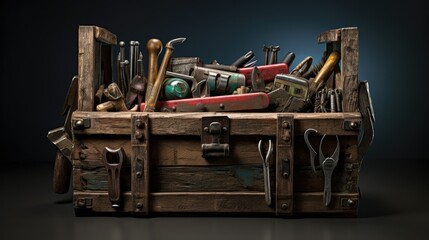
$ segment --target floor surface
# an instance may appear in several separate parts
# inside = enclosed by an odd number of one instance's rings
[[[51,188],[53,164],[48,163],[4,165],[0,170],[0,184],[2,195],[0,202],[1,217],[0,230],[0,239],[6,240],[19,239],[74,239],[79,240],[92,239],[114,240],[121,239],[184,239],[188,240],[223,239],[269,240],[274,239],[315,239],[319,240],[334,239],[426,239],[429,228],[429,209],[428,205],[429,187],[425,169],[418,167],[411,169],[396,167],[384,168],[372,166],[368,169],[363,168],[361,172],[360,186],[362,193],[359,209],[359,218],[295,218],[291,219],[258,217],[157,217],[145,218],[123,217],[75,217],[71,200],[71,192],[62,195],[54,193]]]

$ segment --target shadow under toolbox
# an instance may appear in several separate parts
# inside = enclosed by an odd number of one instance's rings
[[[48,135],[58,149],[54,172],[54,190],[58,193],[68,192],[68,182],[72,174],[73,204],[77,214],[128,214],[137,216],[171,214],[209,214],[293,216],[300,215],[357,216],[359,202],[359,172],[363,157],[373,138],[373,114],[367,82],[358,81],[357,75],[358,45],[358,33],[356,27],[331,30],[318,35],[318,43],[326,43],[327,62],[334,50],[342,61],[337,61],[327,84],[342,90],[342,103],[337,104],[337,111],[330,110],[315,112],[253,110],[249,111],[228,111],[231,105],[216,102],[217,111],[208,111],[210,102],[197,102],[197,111],[182,111],[180,105],[169,106],[170,102],[182,104],[187,99],[165,99],[152,106],[158,110],[162,104],[167,112],[144,111],[148,102],[139,102],[141,112],[127,105],[125,111],[95,111],[102,102],[97,90],[103,85],[107,87],[112,81],[112,46],[117,44],[116,36],[105,29],[94,26],[80,26],[79,31],[79,76],[72,81],[71,88],[77,92],[77,100],[69,101],[65,127],[52,130]],[[306,87],[308,80],[300,80],[301,75],[287,71],[268,80],[281,89],[286,89],[284,83],[291,79],[296,88]],[[308,91],[294,90],[297,98],[301,96],[323,94],[323,90],[312,88],[311,79]],[[199,58],[193,57],[191,67],[187,66],[185,74],[197,69],[203,71],[205,66]],[[222,94],[213,93],[205,98],[215,102],[217,98],[222,100]],[[262,87],[260,92],[248,93],[248,97],[265,97]],[[258,89],[256,75],[252,73],[252,89]],[[220,64],[209,64],[219,68],[227,67]],[[250,80],[247,75],[243,84],[248,85]],[[208,85],[211,76],[209,72],[206,80]],[[160,71],[167,67],[161,62]],[[272,65],[283,65],[274,61]],[[119,70],[123,62],[118,62]]]

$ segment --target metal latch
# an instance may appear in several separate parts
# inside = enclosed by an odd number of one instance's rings
[[[226,116],[216,116],[214,117],[202,117],[202,126],[201,137],[202,145],[201,143],[202,156],[203,158],[222,157],[229,157],[229,133],[230,129],[229,122],[229,118]]]

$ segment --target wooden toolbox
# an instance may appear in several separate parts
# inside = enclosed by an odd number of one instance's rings
[[[369,141],[362,143],[362,138],[372,140],[372,113],[369,105],[361,105],[368,100],[359,99],[368,83],[358,81],[358,31],[356,27],[330,30],[320,34],[316,40],[320,43],[326,43],[328,53],[335,49],[341,53],[340,71],[334,82],[343,89],[343,112],[323,113],[249,112],[188,112],[184,113],[164,112],[95,112],[95,94],[100,84],[109,84],[99,79],[112,79],[112,47],[117,44],[117,37],[105,29],[94,26],[80,26],[79,31],[79,62],[77,110],[73,112],[71,122],[73,147],[71,156],[72,168],[73,203],[77,215],[109,213],[113,215],[126,214],[137,216],[172,214],[177,215],[187,214],[296,216],[305,215],[344,216],[357,216],[359,202],[359,174],[361,162]],[[314,150],[313,155],[305,140],[304,134]],[[272,150],[272,158],[266,156],[270,145]],[[328,177],[330,170],[332,174],[330,184]],[[327,164],[326,168],[322,168],[321,164]]]

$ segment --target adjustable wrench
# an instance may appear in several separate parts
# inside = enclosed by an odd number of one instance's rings
[[[264,179],[265,200],[265,201],[268,206],[271,205],[271,191],[270,184],[269,163],[272,157],[273,152],[273,148],[271,139],[269,139],[269,145],[268,150],[265,157],[263,156],[262,141],[262,140],[259,141],[258,146],[259,153],[262,160]]]

